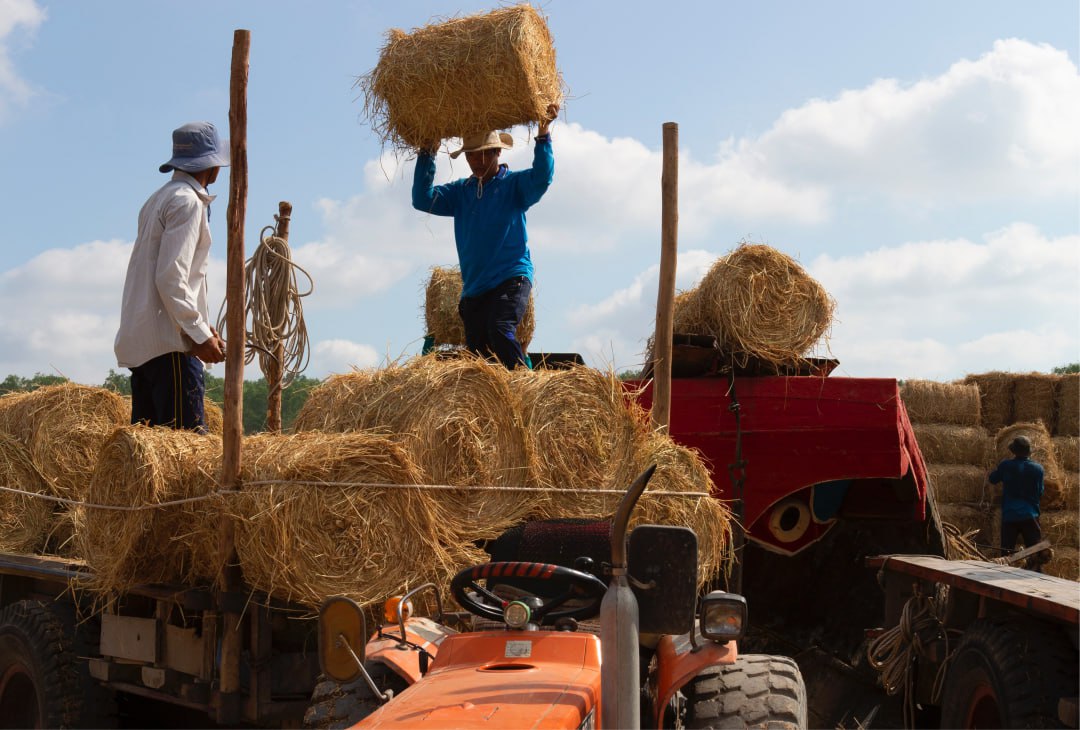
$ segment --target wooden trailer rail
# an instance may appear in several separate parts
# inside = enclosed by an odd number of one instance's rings
[[[1054,577],[1015,567],[979,561],[955,561],[933,556],[911,555],[875,556],[866,559],[866,566],[880,570],[888,576],[908,576],[927,582],[951,586],[979,599],[981,614],[985,609],[985,601],[992,601],[1015,608],[1027,614],[1074,626],[1080,625],[1080,591],[1076,582]],[[886,622],[898,608],[895,604],[900,597],[891,598],[887,589],[886,608]]]

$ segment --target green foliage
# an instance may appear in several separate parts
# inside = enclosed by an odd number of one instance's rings
[[[625,370],[617,374],[618,379],[623,381],[634,380],[638,380],[641,378],[643,371],[639,369],[637,370]]]
[[[268,402],[268,385],[263,377],[258,380],[248,380],[244,382],[243,395],[243,428],[245,435],[265,431]],[[296,417],[306,401],[311,389],[320,384],[320,380],[301,375],[297,377],[289,387],[284,390],[281,401],[282,419],[282,427],[285,432],[290,429]],[[205,378],[206,396],[222,407],[224,402],[224,379],[206,373]]]
[[[102,387],[113,391],[124,396],[131,396],[131,384],[130,375],[121,372],[117,372],[110,368],[109,373]]]
[[[1067,374],[1080,373],[1080,363],[1075,362],[1070,364],[1052,368],[1052,373],[1062,375]]]
[[[37,373],[30,379],[14,375],[8,375],[4,381],[0,382],[0,395],[15,392],[28,392],[44,386],[54,385],[67,382],[67,378],[55,375],[46,375],[41,373]]]

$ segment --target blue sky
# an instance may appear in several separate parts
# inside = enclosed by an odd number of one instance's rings
[[[536,280],[537,330],[531,350],[579,351],[596,367],[637,368],[653,322],[659,252],[661,124],[674,120],[680,127],[680,217],[678,286],[691,287],[714,259],[744,240],[767,243],[797,258],[837,298],[837,318],[827,345],[845,375],[945,379],[991,370],[1043,370],[1080,359],[1080,11],[1076,2],[669,2],[661,4],[551,0],[538,6],[548,19],[569,96],[555,128],[556,179],[547,196],[528,214]],[[388,28],[413,29],[437,18],[486,11],[495,3],[324,1],[303,4],[268,1],[193,2],[0,0],[0,197],[7,205],[0,255],[0,374],[61,373],[81,382],[100,383],[110,368],[123,279],[139,206],[166,179],[156,167],[169,156],[170,130],[187,121],[206,118],[228,129],[229,66],[234,29],[250,28],[248,254],[283,199],[293,203],[293,255],[315,278],[315,293],[304,302],[315,378],[420,351],[423,293],[429,267],[456,263],[450,223],[410,209],[411,160],[396,158],[364,123],[354,79],[374,67]],[[212,302],[223,297],[227,174],[214,185]],[[516,128],[511,167],[529,164],[528,130]],[[445,180],[468,172],[441,155],[438,169]]]

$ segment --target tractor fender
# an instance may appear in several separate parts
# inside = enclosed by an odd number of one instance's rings
[[[695,639],[696,648],[691,642],[689,634],[677,635],[666,635],[661,638],[656,649],[657,668],[654,677],[654,727],[663,728],[664,710],[677,692],[705,669],[714,666],[732,664],[737,660],[738,652],[736,642],[716,643],[705,639],[698,633]]]
[[[411,685],[420,679],[423,675],[421,671],[421,650],[429,654],[428,669],[438,655],[440,645],[445,638],[456,633],[454,630],[423,617],[416,617],[407,619],[405,626],[405,641],[401,642],[401,632],[399,626],[395,625],[380,628],[366,644],[365,661],[379,663],[384,665]]]

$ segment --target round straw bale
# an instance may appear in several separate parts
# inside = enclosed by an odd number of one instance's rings
[[[927,470],[930,484],[938,504],[971,503],[992,502],[1001,490],[983,489],[988,471],[981,467],[959,464],[927,464]]]
[[[675,297],[673,305],[673,332],[683,334],[706,334],[716,329],[712,323],[705,308],[706,302],[699,289],[695,288],[687,291],[678,292]],[[650,345],[649,350],[653,350]]]
[[[994,432],[1014,422],[1012,410],[1013,406],[1013,374],[995,371],[982,374],[967,375],[962,382],[975,385],[979,388],[980,402],[980,424],[989,431]]]
[[[1016,437],[1022,435],[1029,439],[1032,448],[1030,459],[1043,466],[1045,479],[1060,481],[1062,471],[1057,459],[1051,438],[1047,429],[1040,421],[1032,423],[1019,423],[999,430],[995,436],[996,464],[1002,460],[1013,458],[1013,454],[1008,449],[1009,443]]]
[[[745,243],[714,263],[701,281],[698,294],[708,318],[708,331],[702,333],[713,335],[725,350],[779,364],[797,361],[824,336],[831,326],[835,303],[822,286],[792,258],[771,246]]]
[[[1013,418],[1015,422],[1032,422],[1041,421],[1049,431],[1056,427],[1056,407],[1058,384],[1061,376],[1034,372],[1027,374],[1013,376]]]
[[[124,398],[111,390],[71,383],[43,387],[15,397],[7,396],[0,399],[0,427],[28,449],[31,459],[60,496],[79,499],[84,492],[96,465],[100,449],[116,428],[130,423],[130,407]]]
[[[541,486],[585,490],[608,487],[613,466],[631,457],[637,440],[648,428],[645,413],[627,393],[613,371],[604,372],[585,366],[575,366],[564,370],[542,371],[516,370],[511,377],[512,387],[519,398],[524,427],[533,440],[536,453],[534,482]]]
[[[208,433],[219,436],[223,435],[223,412],[220,406],[215,402],[207,398],[204,401],[204,420]]]
[[[1080,373],[1071,373],[1062,376],[1058,392],[1056,434],[1063,436],[1080,436]]]
[[[1074,581],[1080,581],[1080,548],[1061,546],[1054,546],[1053,551],[1053,557],[1042,567],[1045,574]]]
[[[115,593],[143,583],[175,583],[187,585],[207,585],[218,575],[217,537],[221,514],[207,498],[180,505],[157,507],[163,503],[193,497],[206,497],[216,490],[222,450],[221,439],[189,431],[137,425],[118,428],[103,447],[85,499],[91,504],[78,508],[76,517],[78,525],[75,536],[78,552],[90,565],[93,587],[103,593]],[[92,504],[140,508],[132,511],[120,511],[96,508]]]
[[[366,606],[430,580],[442,585],[452,574],[460,555],[438,544],[434,495],[425,491],[377,485],[413,485],[421,483],[421,474],[402,448],[384,436],[360,431],[336,434],[310,432],[292,435],[262,434],[245,439],[244,490],[230,498],[230,513],[237,519],[236,548],[246,581],[258,591],[316,608],[331,595],[345,595]]]
[[[375,68],[356,82],[364,95],[364,117],[383,141],[403,150],[412,150],[443,139],[545,120],[548,106],[563,100],[563,82],[556,66],[554,45],[544,18],[526,3],[481,14],[435,22],[407,33],[396,29],[390,31]]]
[[[1080,471],[1080,437],[1074,436],[1054,436],[1052,440],[1054,454],[1059,465],[1063,470],[1074,472]]]
[[[0,490],[0,551],[25,554],[38,553],[44,546],[53,522],[54,503],[30,495],[35,494],[52,494],[47,482],[32,462],[24,446],[10,436],[0,433],[0,486],[29,493],[29,495]]]
[[[1059,545],[1074,548],[1080,546],[1080,515],[1074,510],[1052,510],[1042,512],[1039,520],[1044,538],[1050,541],[1055,550]]]
[[[426,332],[434,336],[434,345],[443,345],[466,346],[464,327],[458,308],[463,285],[459,267],[433,267],[425,293],[425,316]],[[530,295],[526,310],[515,332],[515,336],[523,351],[527,350],[532,338],[535,327],[535,316],[534,297]]]
[[[1000,545],[999,534],[993,527],[993,517],[995,513],[999,515],[1001,510],[996,510],[991,507],[982,507],[969,504],[953,504],[937,503],[937,509],[941,521],[952,525],[962,534],[975,531],[972,541],[980,548]]]
[[[899,391],[912,423],[932,423],[965,426],[978,426],[980,421],[980,400],[978,386],[959,383],[945,383],[923,380],[906,380]]]
[[[975,466],[988,466],[993,452],[993,442],[986,430],[979,426],[958,426],[943,424],[916,423],[913,427],[917,442],[927,464],[963,464]]]

